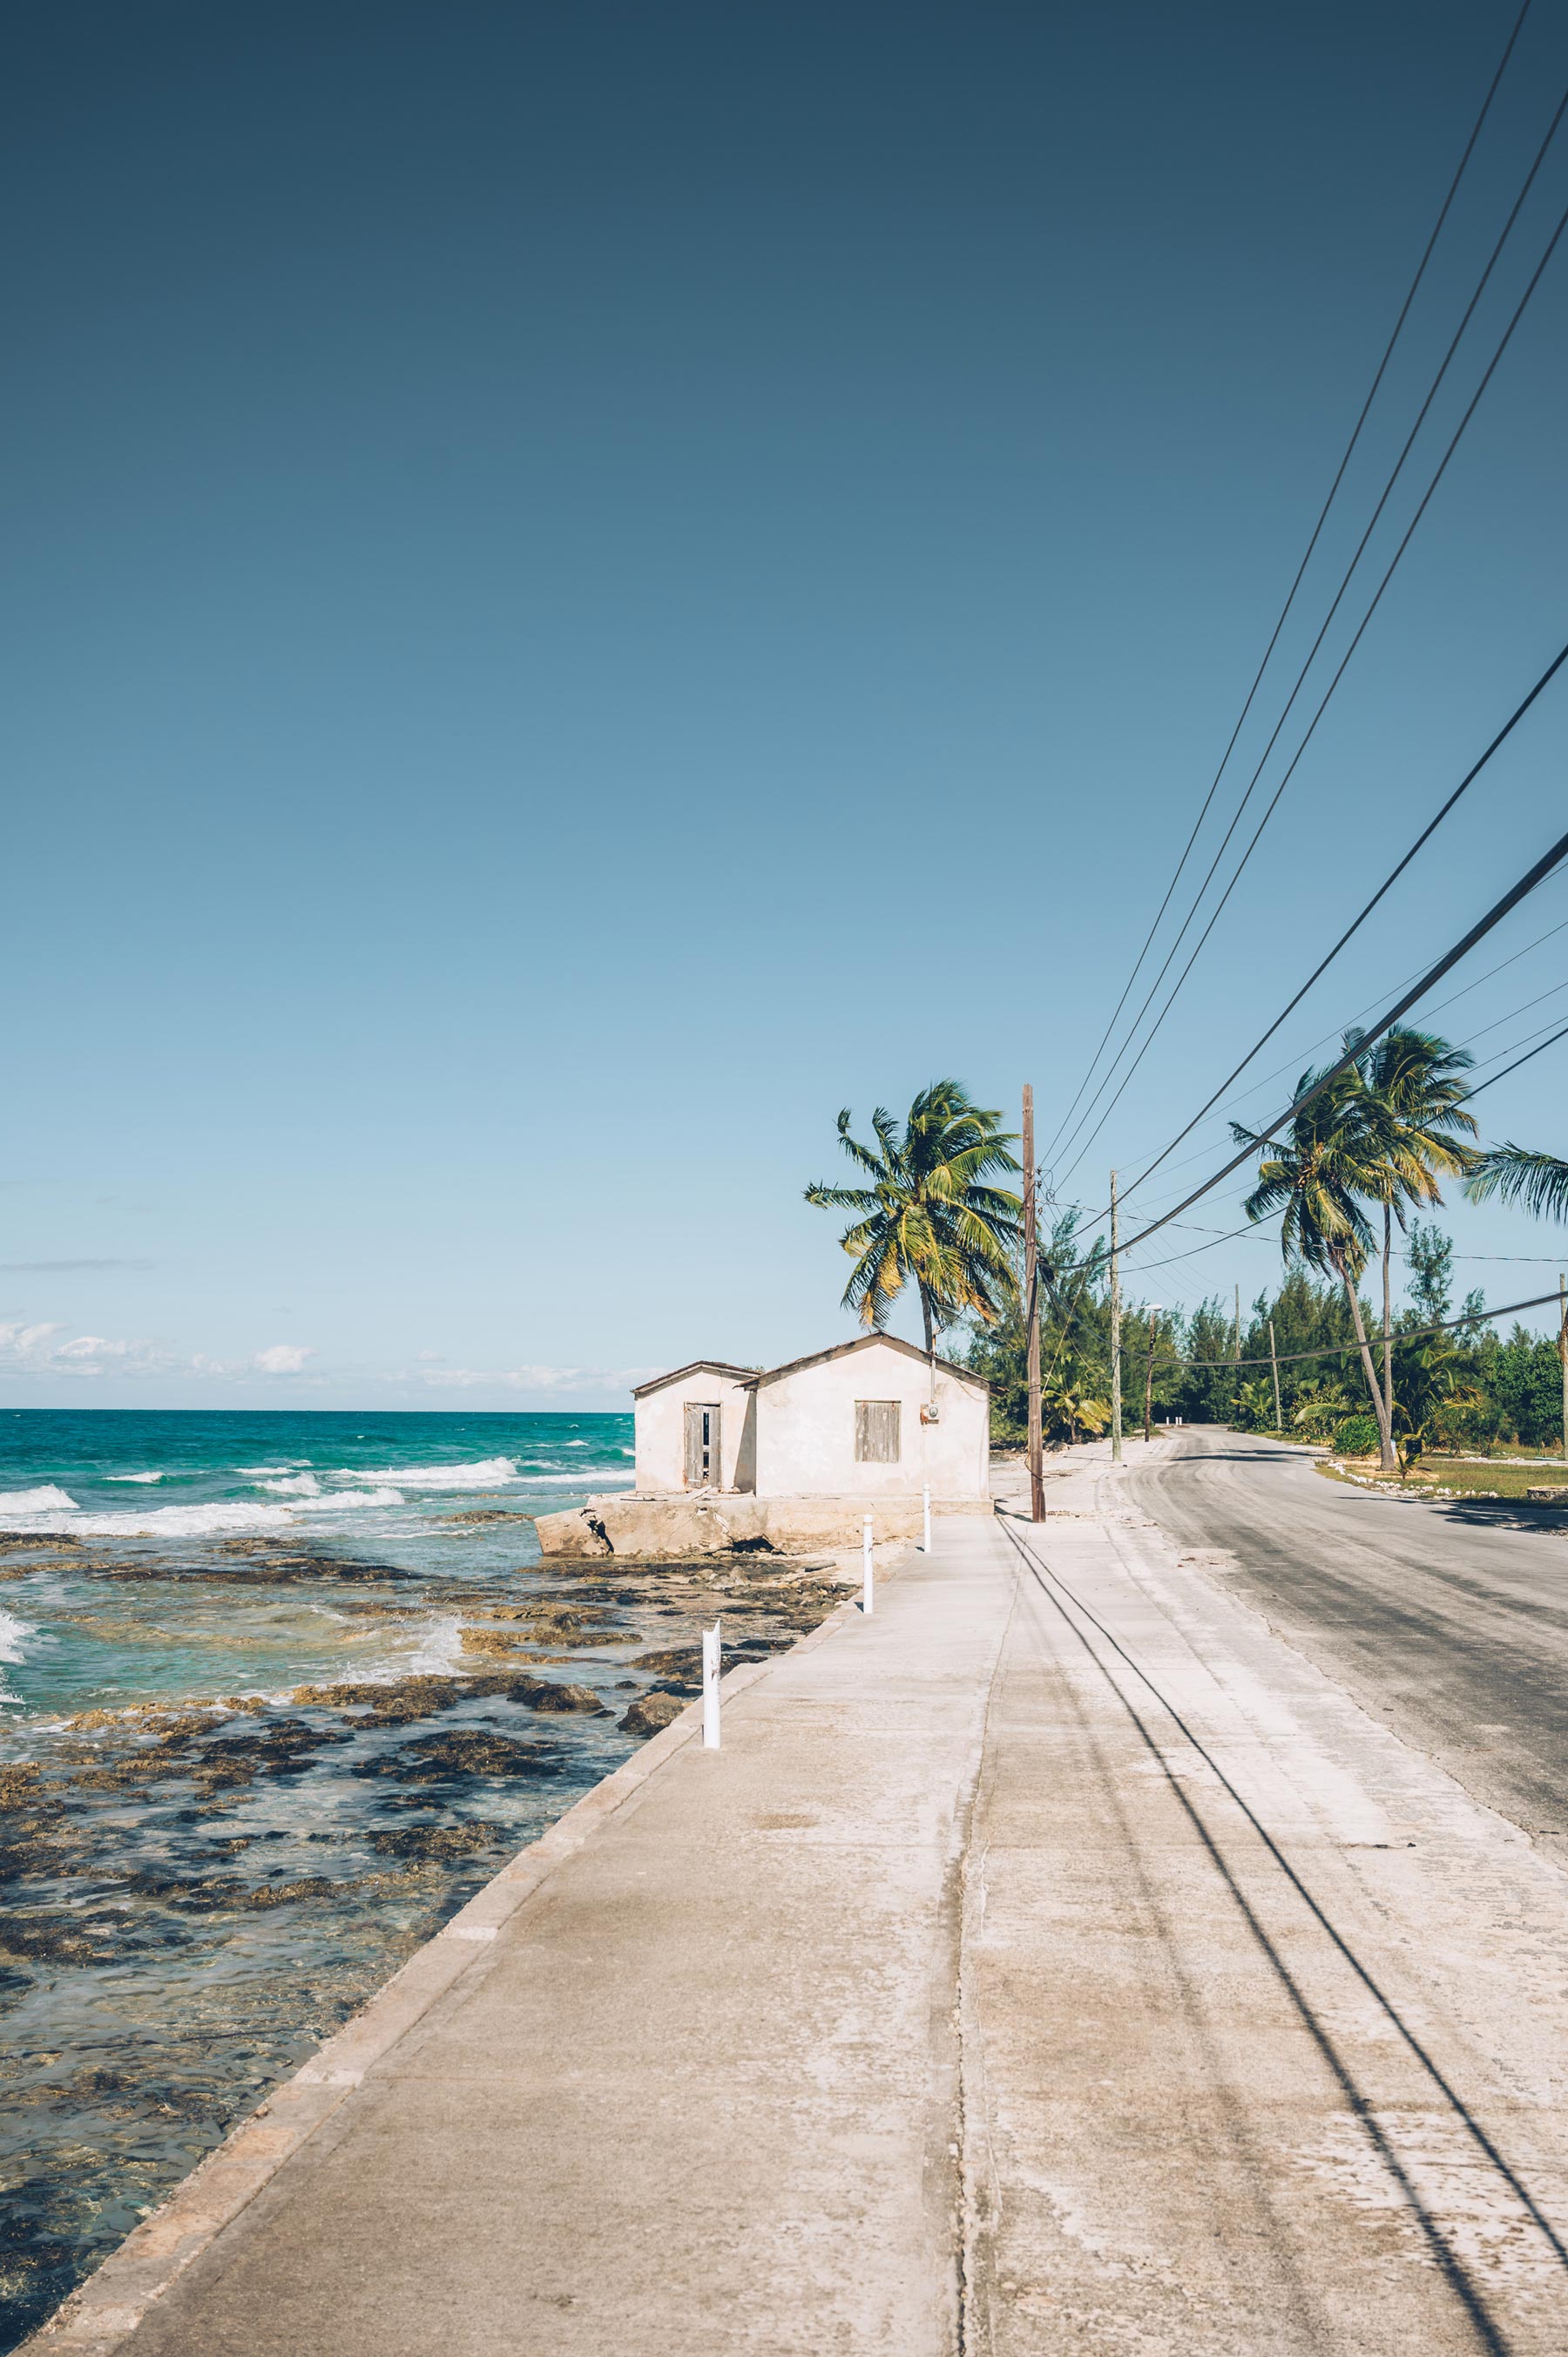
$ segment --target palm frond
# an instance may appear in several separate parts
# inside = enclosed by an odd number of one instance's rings
[[[804,1190],[804,1200],[814,1207],[869,1211],[877,1208],[880,1198],[874,1190],[833,1188],[822,1182],[811,1182]]]
[[[1535,1216],[1568,1221],[1568,1162],[1546,1153],[1529,1150],[1510,1142],[1482,1154],[1464,1189],[1472,1200],[1480,1201],[1495,1196],[1506,1203],[1519,1203]]]

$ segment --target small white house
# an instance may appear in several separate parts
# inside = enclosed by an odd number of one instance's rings
[[[759,1498],[909,1499],[929,1485],[934,1503],[972,1503],[989,1497],[989,1387],[983,1380],[940,1357],[933,1367],[924,1351],[893,1336],[870,1334],[770,1370],[747,1370],[715,1361],[697,1361],[635,1390],[636,1487],[639,1496],[702,1489],[754,1494]]]

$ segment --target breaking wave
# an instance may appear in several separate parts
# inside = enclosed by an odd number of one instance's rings
[[[441,1490],[491,1488],[519,1479],[517,1461],[504,1456],[464,1464],[392,1467],[371,1471],[345,1468],[336,1469],[335,1479],[372,1484],[391,1479],[405,1489]]]
[[[25,1659],[25,1640],[36,1633],[34,1627],[0,1609],[0,1664],[19,1665]],[[0,1676],[0,1705],[20,1706],[22,1698],[10,1691]]]
[[[150,1485],[159,1483],[166,1477],[163,1470],[149,1470],[123,1475],[104,1477],[108,1482]]]
[[[0,1526],[6,1516],[16,1513],[30,1517],[41,1513],[78,1512],[77,1501],[58,1486],[47,1485],[30,1490],[0,1494]]]
[[[36,1508],[26,1516],[22,1528],[43,1535],[65,1532],[104,1538],[153,1537],[190,1538],[224,1534],[261,1533],[296,1527],[301,1512],[395,1506],[404,1502],[401,1491],[384,1488],[370,1491],[341,1491],[285,1504],[250,1503],[191,1505],[102,1514],[86,1513],[73,1507],[68,1518],[61,1511]]]
[[[0,1664],[17,1665],[25,1659],[25,1639],[36,1633],[33,1626],[0,1609]]]

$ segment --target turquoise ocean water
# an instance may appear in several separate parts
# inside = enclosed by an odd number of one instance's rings
[[[635,1747],[626,1711],[654,1685],[689,1694],[697,1630],[716,1608],[713,1567],[566,1566],[542,1562],[532,1517],[631,1480],[629,1415],[23,1412],[0,1415],[0,2344],[10,2349],[272,2084],[292,2069],[478,1885]],[[766,1592],[765,1566],[730,1575],[725,1643],[759,1652],[789,1641],[822,1605]]]
[[[64,1535],[102,1553],[134,1545],[143,1559],[213,1556],[226,1540],[263,1537],[376,1558],[430,1579],[491,1574],[538,1558],[532,1522],[465,1526],[449,1519],[466,1507],[527,1515],[578,1501],[587,1493],[631,1484],[630,1415],[72,1412],[21,1411],[0,1415],[0,1534]],[[89,1610],[99,1590],[65,1566],[0,1588],[0,1742],[22,1715],[285,1684],[343,1674],[342,1635],[329,1595],[293,1599],[289,1609],[187,1594],[172,1617],[164,1598],[121,1597],[110,1621]],[[365,1674],[452,1666],[439,1613],[424,1627],[363,1638],[357,1659]]]

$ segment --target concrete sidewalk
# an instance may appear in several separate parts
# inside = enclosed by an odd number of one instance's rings
[[[386,1993],[380,2045],[352,2030],[323,2054],[317,2086],[379,2054],[227,2223],[199,2176],[97,2276],[37,2347],[109,2357],[708,2357],[736,2351],[923,2357],[1295,2352],[1559,2352],[1568,2346],[1567,1885],[1529,1841],[1378,1725],[1225,1590],[1222,1564],[1183,1558],[1091,1458],[1052,1489],[1044,1535],[958,1520],[878,1594],[877,1610],[778,1661],[727,1709],[722,1753],[679,1747],[544,1879],[484,1893],[414,1966],[446,1977]],[[189,2263],[153,2304],[176,2247]]]
[[[554,2357],[695,2357],[734,2351],[945,2353],[957,2341],[959,1871],[988,1693],[1015,1593],[1011,1554],[989,1522],[958,1520],[939,1554],[882,1587],[875,1611],[783,1658],[725,1710],[722,1752],[682,1747],[471,1954],[474,1961],[135,2322],[178,2223],[150,2220],[41,2339],[42,2348],[209,2357],[462,2357],[549,2350]],[[483,1895],[466,1914],[488,1930]]]

